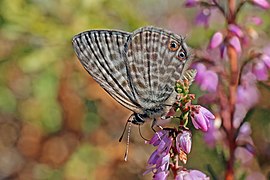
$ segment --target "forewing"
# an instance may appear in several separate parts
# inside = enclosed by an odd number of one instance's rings
[[[73,41],[73,46],[77,56],[83,66],[94,79],[113,97],[120,103],[124,106],[137,113],[141,112],[140,106],[137,103],[135,99],[131,88],[130,83],[128,76],[128,71],[125,59],[124,48],[128,38],[132,34],[125,32],[118,31],[100,30],[93,30],[91,31],[87,31],[74,36]]]
[[[146,106],[143,108],[150,108],[156,106],[158,102],[160,104],[165,103],[174,92],[175,82],[181,78],[186,62],[180,60],[176,58],[178,51],[174,52],[170,51],[168,47],[168,43],[172,40],[177,41],[182,47],[185,51],[187,51],[184,46],[183,42],[183,38],[172,33],[168,31],[162,29],[151,27],[145,27],[137,30],[133,33],[128,44],[127,52],[127,56],[128,66],[130,70],[130,75],[132,82],[133,86],[133,90],[139,98],[140,104]]]

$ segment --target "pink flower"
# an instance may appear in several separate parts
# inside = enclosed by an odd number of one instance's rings
[[[248,71],[247,73],[242,75],[241,80],[241,84],[244,86],[255,86],[255,85],[257,81],[256,82],[256,77],[252,72]]]
[[[227,53],[227,46],[223,44],[222,44],[220,48],[220,56],[222,59],[226,57]]]
[[[209,121],[215,119],[215,117],[210,111],[203,107],[199,105],[197,105],[192,107],[191,116],[192,122],[194,126],[196,129],[200,129],[205,132],[208,131],[209,125],[210,127]]]
[[[216,32],[212,37],[209,44],[208,48],[213,49],[219,46],[223,41],[223,34],[220,32]]]
[[[194,180],[192,179],[196,180],[194,179],[198,180],[196,179],[201,180],[210,180],[210,178],[205,175],[205,174],[200,171],[196,170],[191,170],[187,171],[185,170],[181,170],[181,172],[180,170],[175,178],[175,180]]]
[[[158,148],[151,154],[151,155],[148,161],[148,165],[147,170],[143,173],[146,174],[153,172],[154,174],[153,179],[158,179],[156,180],[162,179],[166,179],[166,178],[169,173],[169,165],[170,155],[169,151],[172,145],[172,140],[170,136],[169,137],[169,132],[165,130],[161,130],[155,134],[149,142],[149,143]]]
[[[193,7],[197,5],[198,4],[198,0],[186,0],[185,2],[185,6],[188,7]]]
[[[201,89],[209,92],[215,92],[217,88],[218,82],[218,76],[214,71],[208,70],[204,73],[204,77],[203,80],[201,84]]]
[[[263,21],[260,17],[254,16],[252,17],[249,18],[249,19],[253,24],[257,25],[261,25],[263,22]]]
[[[196,74],[195,80],[198,84],[202,90],[210,92],[215,92],[217,88],[218,82],[218,76],[215,72],[210,70],[206,70],[206,66],[201,63],[198,63],[195,67],[197,71],[197,76]]]
[[[211,13],[210,9],[202,9],[204,10],[200,11],[196,17],[196,21],[195,19],[196,24],[201,25],[205,25],[203,26],[208,27],[209,21],[209,20]]]
[[[240,38],[241,38],[245,35],[244,34],[241,28],[238,26],[234,24],[229,24],[228,28],[229,30],[230,31],[236,35]]]
[[[261,57],[261,59],[267,67],[269,70],[270,68],[270,56],[265,54],[264,53]]]
[[[236,130],[240,125],[244,119],[249,109],[247,109],[245,105],[241,103],[237,103],[235,107],[235,109],[233,119],[233,125]]]
[[[270,68],[270,56],[267,54],[263,54],[258,61],[255,62],[252,68],[252,73],[256,76],[257,80],[262,81],[264,81],[268,79],[268,71]]]
[[[164,137],[168,136],[168,131],[162,130],[157,132],[156,132],[153,137],[152,137],[148,143],[153,145],[154,146],[158,146],[161,142]]]
[[[245,136],[250,136],[251,134],[251,127],[250,123],[246,122],[245,123],[244,122],[240,128],[239,133],[239,134]]]
[[[166,180],[169,173],[170,172],[166,172],[163,171],[156,173],[153,178],[153,180]]]
[[[264,81],[268,79],[268,70],[264,62],[262,61],[257,61],[254,65],[252,69],[253,74],[256,76],[257,80],[262,81]]]
[[[191,137],[191,133],[188,131],[183,131],[183,133],[178,134],[176,138],[176,147],[179,154],[181,149],[182,150],[186,153],[189,154],[191,150],[192,142]]]
[[[259,93],[257,88],[256,85],[239,85],[237,89],[237,103],[241,103],[246,109],[248,109],[254,106],[258,101],[259,97]]]
[[[251,1],[254,5],[258,5],[257,6],[262,8],[265,9],[269,9],[270,7],[270,5],[267,0],[251,0]]]
[[[196,78],[195,76],[195,81],[200,85],[202,82],[204,78],[204,73],[206,70],[206,68],[204,64],[200,63],[199,63],[197,64],[196,64],[195,68],[197,71]]]
[[[233,36],[229,41],[230,45],[233,47],[235,47],[233,48],[237,51],[235,52],[241,53],[242,49],[241,48],[241,44],[239,38],[235,36]]]
[[[219,121],[221,124],[221,120],[219,119],[215,119],[214,121],[210,121],[210,125],[207,132],[204,133],[204,140],[209,147],[214,148],[217,142],[217,141],[221,140],[222,136],[222,135],[217,126],[215,122]]]
[[[237,147],[234,154],[235,154],[235,157],[240,160],[242,164],[246,164],[251,163],[251,162],[253,158],[254,157],[252,153],[251,153],[245,148],[241,147]]]

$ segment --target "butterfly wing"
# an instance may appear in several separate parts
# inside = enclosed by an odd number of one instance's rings
[[[173,104],[175,99],[172,97],[176,96],[174,89],[176,81],[180,79],[187,66],[186,66],[189,54],[186,44],[183,42],[183,38],[168,31],[153,27],[143,27],[133,32],[133,33],[128,43],[127,56],[128,65],[133,86],[133,90],[135,93],[135,98],[138,97],[139,102],[143,107],[145,109],[150,109],[158,104]],[[177,51],[173,51],[168,48],[168,46],[171,41],[176,42],[179,47]],[[186,53],[186,59],[177,58],[180,52]]]
[[[124,46],[131,34],[126,32],[117,31],[101,30],[92,30],[84,32],[74,36],[72,43],[77,56],[83,66],[94,79],[114,98],[120,103],[127,108],[137,113],[143,112],[142,111],[139,104],[136,101],[132,90],[130,86],[130,81],[128,76],[126,63],[125,61]]]

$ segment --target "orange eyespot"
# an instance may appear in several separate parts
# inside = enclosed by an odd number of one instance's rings
[[[178,43],[174,41],[170,41],[168,45],[169,50],[172,51],[177,51],[179,47],[179,44]]]

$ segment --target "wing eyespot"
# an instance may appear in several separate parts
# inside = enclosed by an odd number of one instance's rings
[[[172,40],[171,40],[168,45],[169,50],[172,51],[177,51],[178,50],[180,46],[176,41]]]
[[[184,50],[180,50],[180,51],[177,56],[177,58],[181,61],[187,60],[186,59],[186,52]]]

